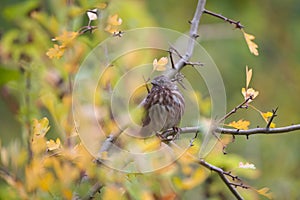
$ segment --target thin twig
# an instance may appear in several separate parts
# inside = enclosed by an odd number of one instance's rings
[[[218,14],[208,10],[204,10],[204,13],[208,14],[223,20],[230,23],[231,24],[235,24],[235,28],[241,29],[245,27],[239,22],[241,21],[236,21],[223,16],[220,14]]]
[[[201,165],[215,172],[219,175],[222,180],[226,185],[234,196],[239,200],[242,200],[243,198],[238,192],[236,189],[236,187],[228,180],[226,176],[228,173],[226,172],[222,169],[211,164],[207,162],[202,159],[198,159],[197,162]]]
[[[101,192],[100,191],[103,186],[103,185],[98,182],[96,182],[90,189],[87,196],[83,197],[82,200],[89,200],[94,199],[97,192]]]
[[[236,185],[232,183],[228,180],[226,176],[229,176],[233,181],[236,180],[241,181],[237,176],[233,176],[230,172],[227,172],[222,169],[211,164],[202,159],[200,159],[196,157],[189,153],[186,153],[190,156],[199,164],[210,170],[215,172],[219,175],[222,180],[226,185],[234,196],[239,200],[242,200],[243,198],[238,192],[236,189]],[[176,150],[181,150],[181,149],[177,144],[172,141],[171,140],[170,145],[176,148]]]
[[[276,113],[278,109],[278,107],[274,110],[272,110],[272,115],[268,122],[267,126],[266,127],[266,128],[270,128],[270,126],[275,117],[277,116]]]
[[[230,116],[235,113],[236,113],[237,110],[242,108],[246,108],[243,106],[247,105],[247,104],[251,99],[252,101],[252,96],[249,96],[249,97],[244,100],[246,101],[244,101],[233,109],[223,117],[219,120],[217,124],[221,123],[222,122]]]

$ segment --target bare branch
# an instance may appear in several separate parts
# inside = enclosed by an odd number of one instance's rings
[[[208,14],[223,20],[230,23],[231,24],[235,24],[235,28],[241,29],[245,27],[239,22],[241,21],[235,21],[226,17],[225,17],[220,14],[215,13],[208,10],[204,10],[204,13]]]
[[[236,113],[237,110],[243,108],[245,108],[245,104],[247,109],[247,104],[251,99],[252,101],[252,96],[250,96],[246,99],[245,100],[245,101],[240,104],[233,109],[222,118],[219,120],[217,124],[221,123],[223,121],[233,114]]]
[[[185,55],[175,64],[175,69],[170,70],[169,74],[168,75],[170,78],[175,76],[174,75],[176,74],[184,67],[191,57],[193,53],[196,40],[199,37],[198,32],[199,23],[202,15],[205,9],[204,10],[205,3],[206,5],[206,0],[199,0],[197,6],[196,10],[193,17],[192,21],[190,21],[191,26],[189,34],[190,37],[188,41],[187,48]]]
[[[82,200],[89,200],[94,199],[97,192],[101,192],[100,191],[103,186],[103,185],[98,182],[96,182],[90,189],[87,196],[83,197]]]
[[[273,128],[266,128],[268,127],[262,128],[255,128],[246,130],[232,129],[219,127],[215,128],[215,132],[223,134],[227,134],[236,136],[243,135],[250,136],[248,135],[263,134],[279,134],[291,132],[295,131],[300,130],[300,124],[296,124],[296,125],[287,126],[283,127]],[[201,131],[201,127],[185,127],[181,128],[181,134],[188,133],[193,133],[197,131]]]
[[[242,200],[243,198],[238,192],[236,189],[236,187],[240,186],[241,187],[240,185],[244,185],[242,183],[238,184],[234,183],[232,183],[228,180],[227,176],[231,178],[234,182],[236,180],[241,181],[237,176],[233,176],[230,172],[227,172],[222,169],[211,164],[207,162],[203,159],[200,159],[188,153],[188,155],[195,159],[197,163],[212,171],[216,172],[229,189],[234,196],[239,200]],[[177,149],[181,149],[177,144],[172,141],[169,144]]]

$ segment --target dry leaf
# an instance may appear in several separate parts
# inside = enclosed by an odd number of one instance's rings
[[[159,59],[159,60],[158,62],[156,58],[153,62],[153,70],[158,71],[164,71],[166,70],[166,66],[168,62],[168,58],[167,57],[163,57]]]
[[[271,193],[269,188],[265,187],[259,190],[256,191],[259,193],[259,194],[264,196],[268,198],[269,199],[273,199],[273,197],[272,193]]]
[[[110,15],[107,21],[107,23],[113,26],[118,26],[122,24],[122,19],[118,17],[118,14],[115,14],[111,16]]]
[[[258,56],[259,55],[258,50],[258,45],[252,41],[255,39],[255,36],[252,35],[247,33],[246,32],[242,30],[242,31],[244,35],[244,37],[249,48],[250,52],[256,56]]]
[[[252,77],[252,69],[248,69],[248,66],[246,66],[246,88],[248,88],[250,82]]]
[[[249,98],[251,96],[252,99],[247,102],[250,102],[258,96],[259,92],[254,90],[253,88],[248,88],[246,91],[246,88],[242,88],[242,93],[245,99],[245,100]]]

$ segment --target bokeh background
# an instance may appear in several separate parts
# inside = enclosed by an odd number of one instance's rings
[[[206,8],[227,17],[241,22],[245,27],[245,31],[256,36],[255,42],[259,45],[259,57],[254,56],[250,53],[241,32],[233,27],[234,26],[208,15],[204,15],[201,20],[200,31],[200,42],[214,60],[222,75],[226,89],[228,111],[244,100],[240,89],[245,86],[245,65],[253,69],[253,76],[251,86],[260,92],[253,105],[262,111],[266,112],[278,107],[278,115],[274,121],[277,127],[300,123],[300,77],[300,1],[294,0],[283,1],[277,0],[266,0],[262,1],[256,0],[228,0],[226,1],[207,1]],[[2,0],[0,10],[0,32],[1,36],[0,51],[0,85],[1,89],[0,104],[0,130],[1,142],[3,146],[22,137],[22,126],[20,122],[20,112],[18,104],[25,101],[11,81],[18,80],[23,75],[18,65],[19,61],[13,54],[9,55],[6,53],[9,45],[10,51],[17,52],[21,50],[9,44],[7,37],[15,38],[16,34],[20,40],[29,42],[22,45],[30,52],[30,40],[28,32],[31,26],[26,18],[28,17],[28,10],[38,4],[49,13],[63,18],[63,10],[59,10],[59,2],[53,3],[46,1],[34,1]],[[227,149],[228,153],[232,153],[240,155],[250,162],[255,164],[261,174],[259,178],[249,181],[250,184],[260,187],[269,187],[277,199],[300,199],[300,170],[300,130],[290,133],[275,135],[252,135],[248,140],[244,137],[237,137],[234,143],[230,144]],[[114,0],[110,2],[109,12],[116,12],[123,20],[122,29],[128,29],[149,26],[156,26],[168,28],[183,32],[188,32],[189,28],[188,20],[192,19],[196,4],[196,0],[188,0],[184,1],[176,0],[141,0],[131,1]],[[256,111],[250,109],[246,111],[239,111],[231,120],[243,119],[251,121],[251,127],[264,126],[264,122]],[[45,56],[45,51],[52,46],[51,38],[55,36],[52,32],[45,35],[44,31],[36,30],[34,37],[39,37],[40,42],[39,53],[35,52],[36,56]],[[77,24],[69,24],[67,28],[76,30]],[[39,63],[35,63],[36,67],[44,65],[42,57]],[[46,111],[42,111],[36,116],[49,115]]]

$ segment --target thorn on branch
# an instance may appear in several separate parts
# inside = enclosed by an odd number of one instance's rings
[[[225,145],[223,145],[222,151],[225,156],[227,154],[226,150],[227,146]]]
[[[195,145],[193,143],[198,136],[198,132],[200,131],[197,130],[194,137],[190,140],[190,144],[189,145],[190,147]]]
[[[232,135],[232,143],[234,143],[236,138],[235,139],[235,135]]]

